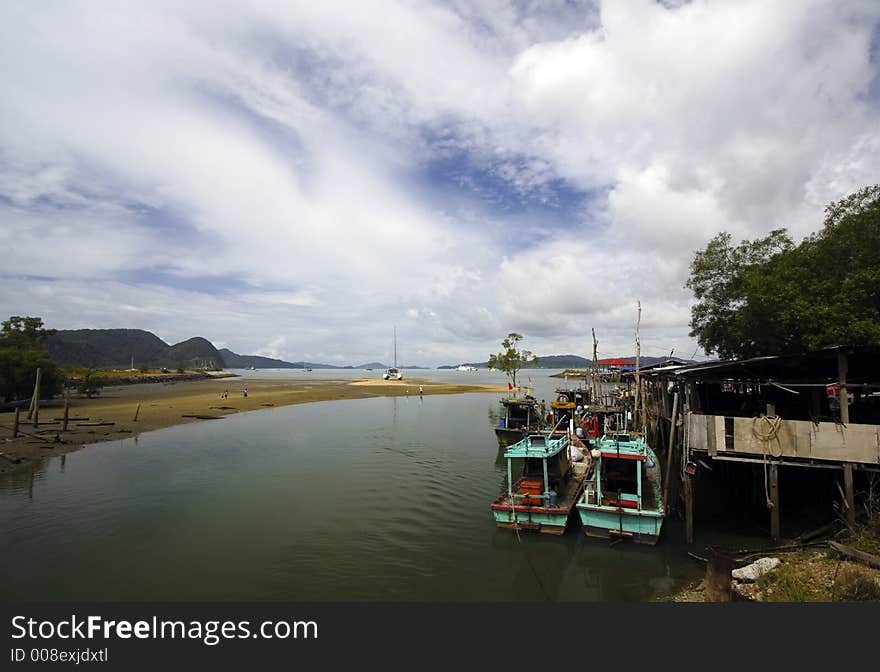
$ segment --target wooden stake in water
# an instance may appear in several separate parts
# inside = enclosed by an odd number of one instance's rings
[[[65,401],[63,417],[62,431],[67,431],[68,429],[69,414],[70,402],[70,395],[69,388],[65,388]]]
[[[139,410],[142,402],[138,402],[135,413],[133,418],[133,422],[136,422],[138,418]]]
[[[20,408],[16,407],[14,410],[13,426],[13,430],[12,437],[17,439],[19,429],[20,415]]]

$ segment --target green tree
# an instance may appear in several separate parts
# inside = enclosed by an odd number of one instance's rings
[[[83,375],[78,386],[78,392],[89,398],[100,394],[100,392],[103,387],[103,383],[94,370],[88,369]]]
[[[50,358],[45,346],[46,339],[56,331],[44,329],[42,319],[38,317],[13,316],[0,324],[0,396],[6,402],[29,398],[35,385],[37,367],[42,370],[41,381],[41,397],[47,398],[61,392],[63,380],[57,368]]]
[[[538,358],[532,355],[531,351],[525,350],[519,350],[518,346],[523,337],[522,335],[511,332],[501,343],[504,351],[500,353],[490,355],[488,363],[489,367],[504,371],[511,380],[514,387],[517,386],[516,376],[518,371],[530,364],[534,364],[538,362]]]
[[[694,255],[687,287],[693,290],[696,302],[692,308],[691,333],[705,350],[729,358],[795,353],[838,345],[880,345],[880,184],[861,190],[827,207],[824,228],[795,246],[784,229],[775,230],[762,239],[733,246],[729,234],[721,233]]]

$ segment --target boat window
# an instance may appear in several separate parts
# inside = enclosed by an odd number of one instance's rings
[[[636,495],[638,491],[637,471],[640,466],[640,462],[635,460],[612,458],[602,456],[601,489],[605,503],[617,502],[618,493]]]

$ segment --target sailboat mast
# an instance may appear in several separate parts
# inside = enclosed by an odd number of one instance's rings
[[[396,329],[396,325],[394,328],[393,357],[394,361],[394,367],[397,368],[397,350]]]

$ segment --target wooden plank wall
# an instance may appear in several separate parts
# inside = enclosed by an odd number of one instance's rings
[[[780,425],[777,438],[767,443],[753,433],[756,421],[752,418],[734,418],[733,452],[754,457],[761,457],[765,454],[795,458],[859,463],[876,465],[880,463],[880,425],[849,424],[845,427],[836,423],[821,423],[815,424],[810,421],[799,421],[783,420]],[[691,450],[704,451],[712,455],[725,450],[724,416],[704,415],[690,413],[687,417],[688,429],[688,446]],[[757,426],[759,432],[766,432],[768,428],[758,419]]]

